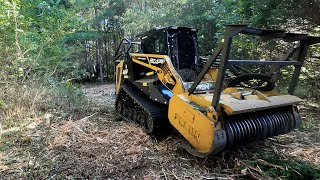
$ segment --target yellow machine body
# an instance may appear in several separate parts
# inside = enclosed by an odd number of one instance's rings
[[[220,119],[219,118],[222,112],[218,112],[211,106],[212,100],[213,92],[207,92],[203,94],[189,94],[183,84],[184,83],[173,66],[169,57],[165,55],[143,54],[131,54],[132,60],[133,62],[144,66],[150,68],[150,74],[156,74],[164,85],[169,84],[174,85],[174,88],[172,89],[173,95],[169,102],[168,117],[171,124],[179,131],[195,150],[197,156],[205,156],[212,153],[214,150],[215,130],[219,130],[222,128]],[[265,110],[273,108],[291,106],[302,101],[300,98],[290,95],[282,95],[273,91],[269,91],[261,92],[253,89],[232,87],[232,88],[225,88],[221,95],[220,104],[224,112],[228,115],[232,115],[258,111]],[[202,82],[214,81],[217,77],[217,69],[212,68],[208,72]],[[163,59],[164,67],[160,68],[151,64],[150,61],[151,58]],[[118,93],[121,86],[121,76],[117,76],[116,82],[116,92]],[[126,69],[123,66],[123,61],[117,65],[116,70],[117,74]],[[205,114],[193,106],[196,105],[202,107],[206,110]],[[140,58],[146,58],[149,63],[141,62]],[[128,76],[124,75],[124,78],[129,78]],[[168,71],[162,69],[164,69],[170,70]],[[175,81],[172,80],[174,77]]]
[[[116,92],[117,96],[116,105],[117,112],[127,119],[132,119],[145,127],[147,133],[161,132],[166,130],[162,124],[166,119],[184,138],[184,146],[187,151],[199,157],[203,157],[220,152],[224,149],[235,147],[243,142],[255,141],[278,135],[287,133],[301,124],[301,119],[295,105],[303,100],[293,95],[284,95],[274,91],[272,87],[265,90],[243,86],[239,84],[233,85],[227,84],[221,80],[224,75],[222,71],[226,71],[228,60],[227,55],[229,46],[228,39],[241,31],[235,27],[231,26],[224,40],[214,55],[216,59],[222,53],[220,64],[214,67],[208,61],[204,68],[193,82],[184,80],[177,65],[173,63],[179,61],[167,55],[144,53],[128,53],[123,59],[119,58],[119,63],[115,66],[116,82]],[[242,33],[247,33],[247,27],[240,27]],[[278,60],[277,64],[285,64],[286,62]],[[236,60],[231,63],[243,62],[240,60]],[[253,63],[262,64],[263,62],[256,61]],[[295,72],[294,76],[298,77],[299,73]],[[214,99],[218,92],[219,98]],[[251,34],[256,32],[249,29]],[[242,61],[245,63],[252,63],[248,61]],[[174,27],[173,31],[178,31]],[[301,49],[300,53],[304,53]]]

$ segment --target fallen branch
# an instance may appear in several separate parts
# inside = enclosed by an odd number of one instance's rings
[[[264,160],[260,159],[257,160],[257,161],[264,165],[271,167],[277,168],[283,170],[285,169],[282,167],[282,166],[270,163]]]
[[[166,174],[163,168],[161,168],[166,180],[168,179]]]
[[[80,121],[84,121],[96,115],[97,114],[99,113],[97,112],[89,116],[87,116],[79,120]]]

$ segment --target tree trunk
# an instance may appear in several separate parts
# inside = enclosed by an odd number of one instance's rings
[[[103,70],[101,58],[101,52],[100,54],[101,46],[101,38],[99,37],[96,41],[96,58],[97,64],[99,67],[99,75],[98,75],[100,78],[101,83],[103,83]],[[96,24],[96,29],[97,29],[99,33],[100,31],[100,24],[98,19],[97,18],[98,14],[97,12],[97,8],[93,9],[95,10]]]

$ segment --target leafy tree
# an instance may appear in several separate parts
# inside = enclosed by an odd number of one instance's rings
[[[0,80],[24,81],[31,77],[40,78],[54,77],[60,79],[79,79],[98,73],[97,67],[99,67],[100,76],[106,76],[108,80],[113,78],[113,60],[114,52],[123,36],[133,37],[138,34],[151,28],[167,26],[191,26],[199,29],[199,42],[202,55],[210,54],[221,40],[225,24],[248,24],[255,27],[281,29],[296,30],[303,32],[310,32],[315,35],[320,35],[319,24],[320,4],[319,0],[268,0],[264,1],[242,0],[237,1],[231,0],[184,0],[170,1],[142,0],[138,1],[130,0],[45,0],[16,0],[12,1],[6,0],[0,0],[0,47],[0,68]],[[274,44],[266,44],[258,45],[255,39],[251,39],[250,43],[244,44],[245,36],[234,42],[238,50],[236,55],[240,56],[249,55],[249,56],[266,54],[263,50],[268,46],[273,48]],[[310,51],[313,60],[308,60],[305,73],[310,79],[319,78],[318,65],[312,65],[319,56],[319,47],[315,46]],[[281,49],[274,48],[273,54],[281,55]]]

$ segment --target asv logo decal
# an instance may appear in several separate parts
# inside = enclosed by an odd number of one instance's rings
[[[150,58],[150,63],[153,64],[163,64],[165,61],[165,59],[160,59]]]
[[[137,57],[137,59],[142,61],[146,61],[146,58],[144,57]]]

